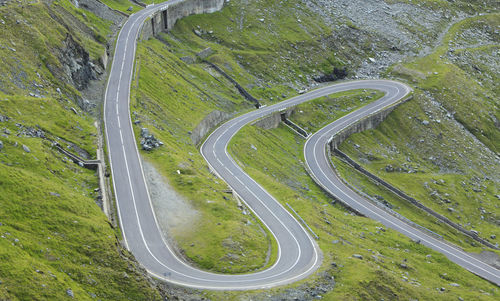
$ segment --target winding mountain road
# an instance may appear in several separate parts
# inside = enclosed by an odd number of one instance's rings
[[[472,258],[465,253],[442,242],[434,239],[375,208],[370,207],[369,203],[338,182],[324,154],[325,145],[333,131],[380,108],[398,101],[411,90],[399,82],[381,80],[348,82],[324,87],[268,107],[262,108],[230,120],[214,131],[202,145],[201,152],[213,171],[223,178],[270,230],[278,244],[278,260],[268,269],[251,274],[227,275],[207,272],[192,267],[179,258],[163,237],[154,213],[143,171],[130,117],[130,85],[132,78],[137,39],[142,25],[148,16],[179,0],[175,0],[156,5],[152,5],[130,16],[118,36],[112,65],[105,96],[104,113],[105,129],[117,208],[125,245],[142,265],[154,276],[169,282],[185,286],[206,289],[236,290],[265,288],[286,284],[306,277],[315,271],[321,263],[321,254],[318,246],[301,224],[275,199],[241,169],[227,153],[227,146],[231,138],[245,125],[261,117],[315,98],[337,92],[360,88],[381,90],[387,93],[383,98],[357,111],[345,116],[312,136],[306,143],[306,157],[309,168],[318,183],[340,197],[359,211],[412,238],[417,239],[447,255],[450,259],[479,275],[500,285],[498,271]]]

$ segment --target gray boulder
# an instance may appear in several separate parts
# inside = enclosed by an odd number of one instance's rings
[[[150,134],[148,129],[146,128],[142,128],[141,131],[141,136],[142,138],[140,143],[143,150],[150,151],[163,145],[163,142],[162,142],[156,138],[153,134]]]

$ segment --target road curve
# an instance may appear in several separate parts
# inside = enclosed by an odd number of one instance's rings
[[[264,288],[285,284],[307,277],[319,267],[321,260],[319,248],[300,224],[273,197],[241,170],[227,153],[227,144],[241,127],[259,118],[279,110],[322,96],[341,91],[360,88],[370,88],[369,83],[382,85],[390,91],[386,97],[394,99],[399,96],[392,94],[401,84],[395,82],[379,81],[349,82],[321,88],[274,105],[251,112],[228,121],[210,135],[201,147],[201,152],[214,172],[226,181],[271,231],[278,243],[278,257],[276,263],[268,269],[251,274],[229,275],[211,273],[194,268],[182,261],[164,240],[155,216],[147,187],[130,117],[130,85],[132,78],[137,36],[146,18],[156,11],[163,9],[168,5],[182,0],[174,0],[164,3],[150,6],[131,16],[124,25],[118,36],[112,65],[105,94],[104,113],[105,131],[118,213],[125,245],[142,265],[154,276],[169,282],[185,286],[206,289],[237,290]]]
[[[364,215],[380,222],[386,226],[395,230],[414,240],[418,240],[423,244],[445,255],[451,260],[475,274],[500,286],[500,271],[489,265],[473,257],[456,246],[434,237],[412,226],[383,210],[355,192],[344,183],[335,172],[330,164],[327,148],[330,139],[344,128],[373,113],[396,102],[405,96],[411,90],[405,85],[400,83],[385,81],[364,81],[351,83],[359,88],[380,90],[386,93],[384,97],[341,118],[319,130],[308,138],[304,147],[305,162],[309,173],[317,184],[351,208]]]

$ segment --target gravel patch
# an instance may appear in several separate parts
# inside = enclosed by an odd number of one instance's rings
[[[199,213],[189,203],[189,201],[180,196],[168,183],[167,179],[157,171],[155,167],[150,163],[146,161],[142,162],[147,183],[156,216],[161,229],[165,238],[171,237],[177,231],[183,232],[188,230],[194,225]]]
[[[383,1],[375,0],[303,0],[305,5],[323,17],[325,22],[331,26],[339,37],[344,37],[342,32],[346,24],[351,24],[366,37],[367,33],[370,37],[369,46],[362,51],[373,58],[362,62],[355,72],[358,78],[370,78],[377,77],[391,65],[412,56],[424,56],[432,52],[435,47],[440,44],[443,36],[447,31],[449,26],[466,15],[461,13],[447,11],[444,7],[436,10],[424,6],[405,3],[397,3],[389,4]],[[345,36],[348,40],[350,36]]]

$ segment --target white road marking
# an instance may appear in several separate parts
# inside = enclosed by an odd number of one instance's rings
[[[281,260],[281,246],[278,240],[278,258],[274,265],[268,269],[252,274],[232,276],[228,275],[220,275],[198,270],[188,265],[177,257],[161,235],[160,236],[166,248],[177,263],[181,264],[185,272],[193,272],[205,278],[192,276],[168,267],[153,254],[145,238],[137,208],[135,193],[132,184],[127,155],[121,127],[118,102],[126,97],[129,123],[133,139],[133,145],[137,157],[133,160],[138,160],[142,175],[142,181],[148,193],[149,206],[148,210],[152,211],[156,225],[156,230],[160,232],[156,216],[153,211],[148,188],[145,182],[143,171],[130,118],[130,89],[132,77],[128,73],[128,84],[124,97],[120,97],[123,74],[127,53],[134,58],[139,30],[147,16],[160,8],[160,6],[152,6],[132,15],[128,20],[135,20],[131,23],[127,22],[122,29],[129,28],[125,41],[125,50],[121,53],[115,51],[114,58],[119,58],[122,54],[121,67],[112,66],[112,71],[120,69],[120,77],[118,81],[116,99],[116,114],[118,121],[122,152],[125,159],[125,166],[127,170],[127,179],[129,183],[134,209],[139,231],[145,248],[155,261],[173,273],[172,276],[182,276],[178,279],[166,278],[153,271],[149,270],[151,274],[170,282],[192,287],[216,289],[240,289],[261,288],[284,284],[307,275],[318,266],[319,251],[317,246],[309,235],[297,221],[295,221],[305,234],[314,251],[312,261],[304,271],[281,279],[268,281],[267,279],[275,278],[286,273],[296,266],[300,258],[301,247],[297,240],[286,226],[254,192],[237,177],[234,177],[276,218],[292,237],[298,246],[299,255],[294,264],[285,271],[267,276],[255,278],[258,275],[269,273],[278,267]],[[332,87],[325,87],[293,98],[271,107],[246,114],[236,118],[239,121],[226,128],[222,136],[225,136],[228,131],[241,122],[245,124],[271,112],[280,105],[294,105],[304,101],[309,97],[316,97],[324,94]],[[226,156],[240,174],[265,192],[253,179],[248,177],[227,153],[227,144],[223,149]],[[129,248],[126,228],[123,222],[121,209],[117,200],[118,213],[124,237],[126,247]],[[115,50],[123,44],[123,29],[118,36]],[[134,40],[131,51],[128,46],[131,32],[135,32]],[[278,202],[271,196],[272,200],[279,206],[293,219],[292,215]],[[220,161],[222,167],[234,176],[234,172]],[[259,216],[246,201],[242,199],[247,206],[258,218]],[[221,178],[219,172],[207,161],[210,168]],[[225,285],[222,283],[240,283],[237,287]],[[113,170],[112,153],[110,149],[109,154],[111,165]],[[106,126],[106,136],[109,145],[109,130]],[[106,92],[105,101],[107,101],[109,82],[108,80]],[[357,83],[345,83],[344,86],[355,85]],[[105,103],[105,123],[107,122],[106,111],[107,106]],[[115,194],[119,194],[114,180]],[[207,284],[194,283],[195,279]],[[271,229],[266,222],[262,221],[267,228]],[[220,137],[212,146],[218,144]],[[272,235],[276,238],[276,234],[271,230]],[[203,150],[206,140],[200,148]],[[254,278],[246,280],[241,278]],[[173,1],[174,4],[180,1]],[[202,150],[202,155],[206,158]],[[217,158],[215,151],[214,157]]]

